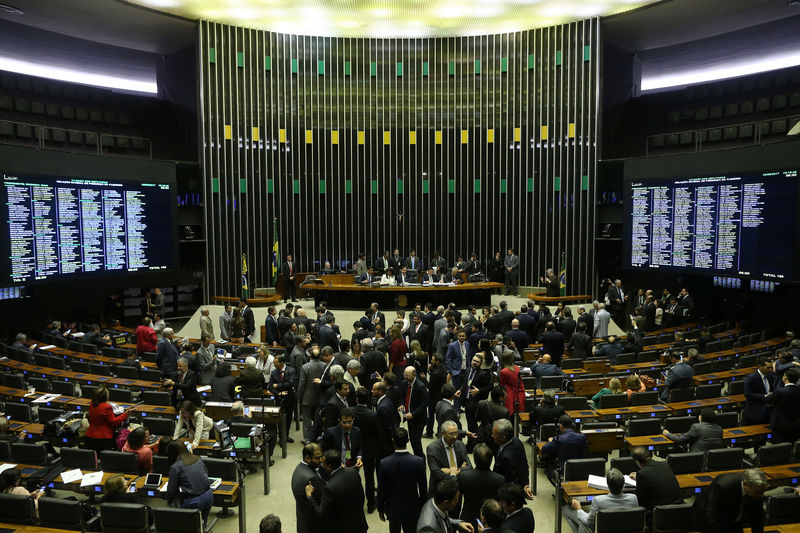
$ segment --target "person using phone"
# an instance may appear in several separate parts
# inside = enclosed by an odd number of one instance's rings
[[[161,437],[151,444],[150,434],[149,430],[143,427],[138,427],[129,433],[127,440],[123,446],[122,451],[135,453],[137,456],[137,460],[140,472],[151,472],[153,467],[153,452],[157,453]]]
[[[100,501],[102,503],[119,503],[140,504],[141,502],[136,492],[130,492],[130,488],[135,486],[133,483],[127,482],[123,475],[117,474],[107,478],[104,484],[104,494]]]
[[[21,485],[21,470],[17,468],[11,468],[4,471],[0,475],[0,492],[8,494],[14,494],[18,495],[29,496],[33,498],[37,510],[38,512],[38,498],[44,493],[40,491],[35,491],[34,493],[30,493],[26,488]]]

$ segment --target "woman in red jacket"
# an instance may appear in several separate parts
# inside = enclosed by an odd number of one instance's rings
[[[398,381],[401,380],[407,363],[406,360],[408,349],[406,344],[402,337],[400,328],[396,326],[390,329],[390,333],[391,343],[389,349],[389,370],[398,376]]]
[[[128,412],[126,411],[117,416],[114,415],[112,407],[108,402],[109,394],[108,390],[105,386],[101,386],[95,392],[89,410],[89,425],[85,437],[87,448],[95,450],[98,454],[104,450],[116,450],[116,446],[114,436],[114,428],[120,425],[128,416]]]
[[[137,347],[137,351],[140,355],[145,352],[150,352],[157,351],[157,336],[154,330],[150,325],[151,321],[150,317],[145,317],[142,324],[137,327],[135,334]]]

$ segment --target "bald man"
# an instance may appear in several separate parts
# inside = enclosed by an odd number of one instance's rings
[[[554,364],[553,363],[550,354],[544,354],[538,361],[530,365],[531,370],[533,375],[538,378],[545,376],[557,376],[564,375],[560,367]]]
[[[511,322],[511,329],[504,332],[504,336],[507,337],[513,341],[515,346],[521,351],[529,345],[530,341],[526,333],[520,329],[520,321],[515,317]]]

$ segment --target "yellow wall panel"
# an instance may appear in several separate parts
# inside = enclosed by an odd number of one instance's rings
[[[545,125],[540,127],[541,132],[540,136],[541,140],[547,140],[548,138],[548,126]]]
[[[340,144],[339,143],[339,134],[338,130],[332,130],[331,133],[331,144],[336,145]]]
[[[252,139],[253,141],[257,141],[260,139],[259,134],[259,128],[257,127],[252,127]]]
[[[224,127],[224,137],[227,141],[228,140],[232,139],[232,129],[231,125],[226,124]]]
[[[279,129],[279,142],[282,143],[286,143],[286,130],[284,129]]]
[[[384,131],[383,134],[383,141],[384,145],[388,145],[391,144],[391,132],[389,131]]]
[[[414,145],[416,144],[416,131],[413,130],[409,132],[409,144]]]
[[[311,144],[313,141],[313,131],[311,130],[306,130],[305,133],[305,140],[306,144]]]
[[[494,130],[492,129],[487,129],[487,143],[493,143],[494,141]]]
[[[359,145],[364,145],[365,143],[365,132],[363,131],[358,131],[357,136],[357,141]]]
[[[575,123],[569,123],[568,126],[568,138],[574,138],[575,136]]]
[[[440,146],[442,143],[442,132],[441,130],[437,130],[436,132],[435,130],[435,144],[439,144]]]
[[[520,142],[521,140],[521,128],[514,128],[514,142]]]
[[[469,141],[469,131],[467,130],[461,130],[461,143],[466,145]]]

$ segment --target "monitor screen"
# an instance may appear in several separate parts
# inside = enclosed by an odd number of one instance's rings
[[[0,251],[5,259],[0,266],[3,284],[20,284],[46,280],[70,278],[83,275],[114,274],[166,270],[174,268],[173,206],[175,202],[174,186],[166,183],[144,183],[101,179],[0,173],[4,182],[0,194],[7,225],[4,238],[0,239]]]
[[[777,280],[789,280],[795,277],[794,233],[797,214],[798,170],[786,170],[773,172],[731,173],[719,176],[695,176],[667,179],[625,179],[624,256],[627,267],[653,269]]]

